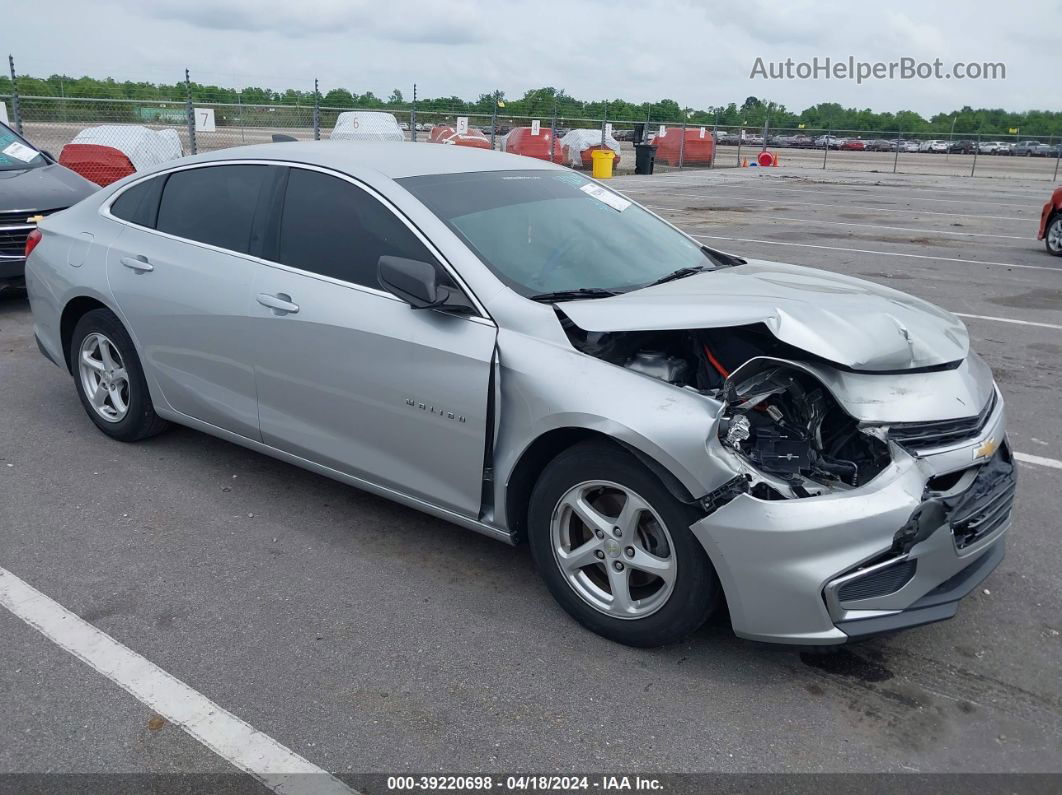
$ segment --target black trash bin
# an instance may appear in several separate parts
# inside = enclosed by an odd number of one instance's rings
[[[639,143],[634,145],[635,151],[635,173],[640,175],[644,174],[648,175],[653,173],[655,164],[656,150],[655,145],[647,143]]]

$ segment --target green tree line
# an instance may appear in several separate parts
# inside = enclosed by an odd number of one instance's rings
[[[522,97],[506,97],[503,91],[482,93],[474,101],[455,96],[417,99],[417,111],[429,113],[464,113],[472,115],[490,115],[495,102],[504,103],[499,115],[549,118],[555,111],[560,118],[598,120],[605,116],[614,121],[680,122],[684,119],[695,125],[746,126],[758,130],[768,121],[772,129],[793,129],[855,131],[901,131],[905,133],[1006,135],[1016,127],[1021,135],[1062,137],[1062,111],[1030,110],[1021,112],[965,106],[957,110],[936,113],[927,118],[913,111],[877,112],[870,109],[847,108],[837,103],[823,102],[794,113],[781,104],[751,96],[742,102],[702,108],[684,107],[671,98],[649,103],[635,103],[621,99],[584,101],[568,95],[563,89],[545,87],[525,92]],[[186,88],[183,82],[169,84],[55,75],[45,78],[24,75],[17,78],[21,96],[141,100],[164,102],[185,102]],[[313,91],[250,86],[238,89],[191,82],[194,103],[228,103],[249,106],[313,106]],[[412,92],[395,89],[386,98],[337,87],[322,94],[321,107],[339,109],[358,108],[408,111]],[[0,76],[0,95],[12,94],[11,78]]]

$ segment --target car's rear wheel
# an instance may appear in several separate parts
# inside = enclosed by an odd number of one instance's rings
[[[1062,256],[1062,212],[1057,212],[1049,222],[1045,236],[1045,246],[1048,252],[1055,256]]]
[[[70,346],[70,367],[79,397],[89,417],[100,430],[115,439],[130,442],[156,435],[167,427],[167,423],[155,413],[140,362],[131,339],[118,318],[110,310],[98,309],[84,314],[75,327]]]
[[[532,492],[529,514],[529,540],[535,563],[551,592],[564,609],[587,628],[613,640],[633,646],[650,647],[676,642],[701,626],[717,606],[720,596],[719,582],[707,555],[688,527],[700,517],[694,509],[675,498],[652,472],[623,450],[607,443],[590,442],[577,445],[561,454],[546,468]]]

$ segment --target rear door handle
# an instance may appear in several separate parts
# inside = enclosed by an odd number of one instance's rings
[[[281,292],[275,295],[260,293],[255,297],[259,304],[274,310],[279,314],[297,313],[299,310],[299,306],[291,301],[290,296]]]
[[[122,265],[135,271],[142,272],[149,272],[154,270],[154,266],[147,261],[146,257],[139,255],[136,257],[122,257],[120,261]]]

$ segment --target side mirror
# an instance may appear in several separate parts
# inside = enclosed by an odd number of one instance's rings
[[[431,263],[386,255],[380,257],[378,264],[378,280],[381,287],[417,309],[441,306],[449,298],[450,292],[447,288],[438,286],[438,273],[435,265]]]

